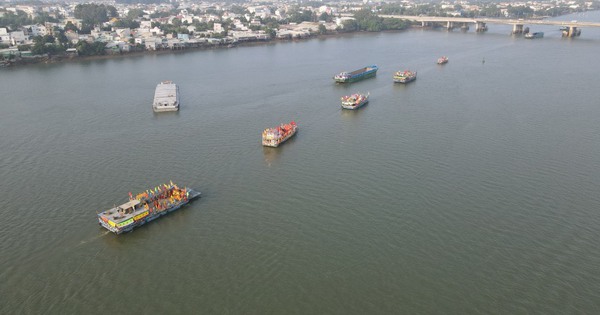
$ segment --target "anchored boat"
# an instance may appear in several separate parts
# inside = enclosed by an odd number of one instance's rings
[[[407,83],[416,80],[417,75],[417,71],[404,70],[406,71],[398,71],[394,74],[393,81],[396,83]]]
[[[524,37],[528,39],[541,38],[543,38],[544,34],[544,32],[535,32],[531,33],[526,33]]]
[[[179,100],[179,93],[178,86],[171,81],[163,81],[156,86],[153,104],[153,108],[154,112],[178,111],[180,103]]]
[[[146,191],[134,196],[129,192],[129,201],[119,206],[114,207],[98,214],[99,224],[108,230],[116,234],[128,232],[139,226],[143,225],[159,217],[179,209],[194,199],[200,197],[201,193],[187,187],[181,188],[171,182],[169,185],[165,184]]]
[[[334,80],[338,83],[350,83],[358,81],[363,79],[370,78],[375,76],[378,69],[377,65],[372,65],[350,72],[342,72],[334,76]]]
[[[449,60],[448,59],[446,56],[444,56],[440,57],[437,61],[437,64],[444,64],[448,63]]]
[[[361,107],[369,102],[369,93],[365,95],[360,93],[356,93],[351,95],[341,97],[341,100],[342,108],[346,109],[350,109],[352,110],[357,109]]]
[[[268,128],[263,131],[262,136],[262,145],[270,147],[278,147],[282,143],[286,141],[296,133],[298,128],[297,124],[293,120],[288,124],[282,124],[279,126],[272,128]]]

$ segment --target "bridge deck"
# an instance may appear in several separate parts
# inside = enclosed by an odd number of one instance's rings
[[[379,15],[380,17],[387,18],[395,18],[421,22],[446,22],[469,23],[501,24],[516,25],[514,24],[527,25],[525,24],[534,25],[555,25],[559,26],[586,27],[600,27],[600,22],[568,21],[560,21],[520,19],[506,19],[484,18],[474,18],[452,17],[415,16],[397,15]]]

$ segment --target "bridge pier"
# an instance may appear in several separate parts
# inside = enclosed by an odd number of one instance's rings
[[[600,27],[600,22],[579,22],[575,20],[569,22],[565,21],[542,20],[532,19],[520,19],[516,20],[512,19],[492,18],[483,18],[449,17],[415,16],[393,15],[378,15],[383,18],[393,18],[406,20],[421,23],[423,28],[428,27],[436,28],[446,27],[449,31],[460,27],[464,32],[471,23],[475,25],[475,31],[479,33],[487,31],[487,24],[500,24],[512,26],[512,34],[524,34],[530,29],[524,25],[552,25],[559,27],[564,37],[575,37],[580,36],[582,27]],[[351,13],[344,13],[343,16],[351,16]]]
[[[566,37],[573,37],[580,36],[581,32],[582,31],[575,26],[568,26],[566,30],[563,31],[563,36]]]
[[[486,23],[477,21],[475,25],[475,28],[476,32],[483,32],[487,31],[487,28]]]
[[[512,34],[522,34],[523,32],[523,24],[514,24],[513,27]]]

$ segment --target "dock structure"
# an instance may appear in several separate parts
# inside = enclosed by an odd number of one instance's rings
[[[487,30],[487,24],[501,24],[513,26],[512,34],[519,34],[523,33],[526,25],[553,25],[561,27],[563,31],[563,36],[568,37],[573,37],[580,36],[582,27],[600,27],[600,22],[565,21],[557,21],[529,19],[510,19],[488,18],[475,18],[453,17],[418,16],[394,15],[378,15],[383,18],[394,18],[407,20],[416,22],[420,22],[423,27],[429,26],[436,24],[445,26],[448,30],[452,30],[458,25],[462,25],[461,28],[465,29],[464,25],[475,24],[475,32],[483,32]]]

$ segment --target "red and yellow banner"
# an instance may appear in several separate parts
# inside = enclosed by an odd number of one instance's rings
[[[145,211],[135,216],[134,217],[133,219],[136,221],[137,221],[149,215],[149,211]]]

